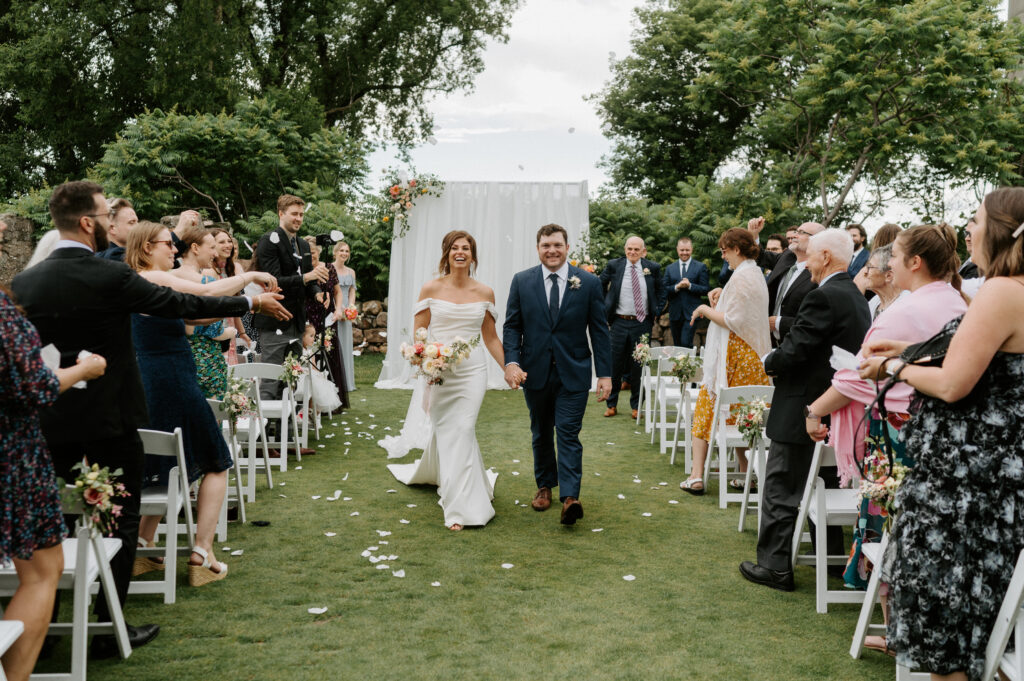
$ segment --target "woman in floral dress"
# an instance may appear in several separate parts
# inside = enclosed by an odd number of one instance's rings
[[[921,396],[912,407],[913,418],[902,430],[907,452],[917,461],[895,496],[897,514],[892,533],[890,617],[886,640],[901,664],[928,669],[934,678],[979,680],[983,674],[986,645],[1020,551],[1024,548],[1024,443],[1020,436],[1024,419],[1024,187],[998,189],[986,196],[970,225],[975,246],[972,258],[986,278],[964,317],[949,322],[943,330],[952,338],[941,367],[906,366],[894,355],[906,347],[904,342],[880,339],[865,347],[871,357],[862,364],[862,376],[874,378],[890,373],[907,382]]]

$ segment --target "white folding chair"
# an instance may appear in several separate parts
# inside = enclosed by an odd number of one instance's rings
[[[652,375],[652,387],[651,414],[646,426],[651,434],[651,444],[657,436],[659,440],[659,453],[667,453],[669,445],[668,431],[674,427],[669,415],[670,409],[678,404],[681,396],[679,379],[669,373],[672,359],[684,355],[693,356],[695,351],[691,348],[671,346],[667,348],[657,348],[668,352],[660,353],[655,363],[655,371]]]
[[[158,528],[158,535],[162,530],[164,543],[162,547],[139,547],[136,551],[137,556],[163,556],[163,578],[156,580],[133,580],[129,586],[129,594],[163,594],[165,605],[176,601],[176,578],[177,556],[192,552],[195,539],[195,527],[189,497],[188,475],[184,451],[182,430],[179,426],[171,433],[142,429],[138,430],[146,455],[169,457],[176,459],[176,464],[170,471],[167,485],[143,488],[140,501],[140,513],[144,516],[161,516],[165,519]],[[180,532],[178,517],[183,509],[185,513],[185,529],[187,537],[187,545],[179,547],[178,540]]]
[[[699,387],[692,387],[700,384],[703,380],[703,369],[698,369],[690,384],[684,387],[676,383],[676,391],[674,395],[669,386],[665,385],[665,396],[662,403],[667,407],[674,406],[676,411],[671,440],[663,440],[666,447],[671,443],[670,465],[674,465],[678,446],[681,440],[684,450],[684,466],[685,472],[689,473],[692,467],[692,420],[695,407],[700,392]],[[680,438],[680,429],[682,429],[682,440]]]
[[[986,681],[993,679],[1000,668],[1011,681],[1021,681],[1022,669],[1021,665],[1024,654],[1024,614],[1021,609],[1024,604],[1024,550],[1019,555],[1000,609],[997,615],[989,641],[986,648],[986,664],[982,679]],[[1006,650],[1011,634],[1015,635],[1015,651],[1007,655]]]
[[[757,514],[757,528],[759,533],[761,516],[761,492],[763,485],[770,442],[765,434],[756,444],[754,448],[748,448],[747,455],[748,464],[744,481],[738,528],[738,532],[744,532],[747,514],[754,512]],[[751,492],[753,480],[756,476],[757,483],[757,492]],[[767,422],[768,409],[764,413],[764,421]]]
[[[224,531],[225,539],[218,539],[222,541],[226,541],[226,527],[227,515],[226,510],[229,504],[233,502],[237,505],[242,524],[246,523],[245,495],[241,472],[242,449],[239,443],[235,421],[229,414],[223,400],[207,399],[217,421],[221,424],[222,432],[232,458],[232,465],[234,476],[234,497],[231,496],[231,485],[229,484],[225,500],[223,516],[225,525]]]
[[[266,434],[266,426],[268,421],[262,414],[258,397],[258,380],[251,377],[248,381],[248,394],[253,400],[254,408],[252,414],[238,418],[235,424],[235,432],[240,446],[244,445],[246,453],[246,481],[244,487],[247,502],[255,501],[255,480],[257,467],[263,467],[266,474],[268,488],[273,488],[272,469],[270,460]],[[257,455],[258,447],[262,447],[262,458]]]
[[[0,620],[0,657],[9,649],[24,631],[24,626],[23,622],[16,620]],[[8,680],[1,666],[0,665],[0,681]]]
[[[319,440],[320,434],[320,425],[319,414],[315,397],[312,386],[312,375],[308,370],[299,380],[295,394],[298,407],[298,414],[297,421],[301,421],[301,427],[298,432],[299,447],[309,447],[309,433],[311,422],[313,427],[315,440]],[[301,454],[297,458],[301,462]]]
[[[265,400],[259,397],[259,382],[263,380],[278,380],[283,370],[281,365],[263,363],[249,363],[230,366],[229,371],[232,375],[256,380],[255,400],[257,407],[257,417],[278,421],[278,436],[276,440],[270,441],[266,436],[265,430],[261,433],[268,447],[278,448],[279,458],[267,457],[268,464],[277,464],[281,471],[287,471],[287,454],[290,433],[294,442],[297,459],[301,461],[300,442],[296,414],[296,403],[293,392],[286,384],[282,382],[282,394],[279,400]]]
[[[121,539],[102,537],[97,529],[91,526],[83,516],[76,524],[73,538],[65,539],[61,544],[64,560],[64,568],[57,586],[58,590],[73,590],[72,622],[50,623],[49,634],[71,635],[71,670],[66,673],[32,674],[31,679],[53,681],[86,681],[88,634],[113,634],[122,657],[127,659],[132,652],[119,600],[110,567],[110,558],[122,548]],[[113,621],[107,622],[89,622],[89,609],[92,588],[99,579]],[[16,591],[19,581],[13,564],[0,566],[0,597],[10,597]],[[63,504],[65,514],[83,514],[84,504]]]
[[[771,402],[774,390],[772,386],[751,385],[721,388],[716,396],[708,444],[708,453],[705,461],[703,478],[706,486],[709,480],[713,460],[717,455],[719,479],[719,505],[721,509],[727,508],[728,503],[743,503],[743,493],[730,491],[728,481],[732,479],[746,478],[746,474],[738,471],[738,456],[734,455],[736,448],[744,448],[748,446],[745,438],[740,434],[738,426],[728,424],[727,420],[731,417],[730,406],[742,399],[748,401],[762,398],[767,404]],[[737,464],[736,471],[729,470],[733,462]]]
[[[654,407],[654,394],[659,379],[668,366],[666,359],[678,355],[684,348],[671,346],[650,347],[650,361],[643,364],[640,381],[641,387],[638,405],[637,426],[642,416],[645,421],[645,432],[651,432],[651,420]],[[652,373],[652,363],[655,369]]]
[[[805,564],[814,565],[816,578],[816,609],[818,613],[827,613],[828,603],[862,603],[865,592],[846,590],[828,590],[827,585],[827,570],[829,565],[845,565],[848,559],[847,554],[827,555],[826,530],[828,526],[852,526],[858,521],[860,504],[859,491],[852,489],[826,489],[824,481],[818,475],[820,467],[836,465],[834,449],[819,441],[815,447],[794,531],[792,551],[792,565]],[[800,554],[801,543],[810,541],[810,534],[803,531],[804,523],[809,520],[815,524],[815,548],[813,554]]]
[[[865,559],[872,563],[873,567],[864,596],[860,613],[849,652],[852,658],[859,659],[867,634],[886,636],[886,628],[884,624],[871,624],[875,604],[878,599],[881,582],[881,565],[882,557],[887,548],[890,536],[886,531],[878,542],[871,542],[862,544],[861,551]]]

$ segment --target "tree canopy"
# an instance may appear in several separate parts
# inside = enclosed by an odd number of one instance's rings
[[[431,131],[432,119],[426,107],[431,95],[469,88],[483,67],[481,53],[487,40],[504,40],[511,15],[522,0],[279,0],[264,3],[253,0],[131,0],[113,3],[72,0],[6,0],[0,3],[0,178],[0,195],[8,196],[41,184],[80,177],[103,154],[103,146],[127,123],[146,110],[217,114],[243,97],[289,99],[327,125],[360,136],[371,134],[403,144],[422,138]]]
[[[615,77],[599,98],[618,147],[608,161],[621,190],[639,192],[660,201],[672,177],[678,182],[695,173],[697,159],[675,167],[630,141],[637,139],[669,139],[701,121],[711,121],[703,132],[711,137],[704,147],[693,146],[716,171],[730,160],[749,170],[759,171],[792,202],[814,201],[818,218],[827,224],[856,208],[848,204],[855,183],[875,189],[931,187],[938,183],[1015,182],[1022,177],[1024,90],[1012,73],[1021,69],[1024,52],[1024,25],[999,19],[994,0],[651,0],[638,14],[641,27],[633,44],[639,55],[660,49],[666,57],[650,63],[658,78],[642,76],[628,59],[617,67]],[[616,102],[634,90],[648,101],[670,100],[680,116],[614,118]],[[666,39],[662,27],[675,24],[686,27],[686,41]]]

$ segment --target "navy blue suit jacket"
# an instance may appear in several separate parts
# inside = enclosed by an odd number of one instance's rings
[[[680,319],[689,320],[693,312],[701,303],[701,298],[709,292],[709,272],[707,266],[703,263],[691,258],[688,263],[686,277],[690,282],[690,288],[676,290],[675,286],[684,278],[681,272],[681,266],[678,259],[667,266],[663,282],[663,288],[668,300],[670,319],[674,321]]]
[[[849,266],[847,272],[851,278],[855,277],[860,270],[866,265],[870,252],[868,248],[864,247],[860,251],[851,261]]]
[[[552,361],[557,365],[560,379],[566,389],[575,392],[589,392],[591,385],[591,345],[593,349],[593,365],[598,377],[611,376],[611,358],[610,335],[605,316],[601,284],[597,277],[578,268],[569,265],[568,279],[557,317],[552,324],[543,278],[548,271],[540,265],[515,274],[512,281],[506,306],[503,333],[504,362],[517,363],[528,375],[525,388],[540,389],[546,385]],[[578,288],[573,287],[573,277],[580,279]]]
[[[606,292],[604,304],[609,324],[614,320],[622,282],[627,262],[627,258],[623,257],[609,261],[600,276],[600,281]],[[663,286],[663,281],[660,271],[660,265],[645,258],[640,258],[639,267],[648,269],[650,274],[644,275],[647,291],[647,315],[645,322],[652,323],[660,315],[665,303],[665,296]]]

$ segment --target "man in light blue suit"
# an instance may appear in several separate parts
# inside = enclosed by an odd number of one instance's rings
[[[691,238],[681,237],[677,243],[678,260],[667,266],[664,278],[664,286],[669,307],[670,322],[673,344],[679,346],[692,347],[695,327],[690,324],[693,311],[702,303],[702,297],[709,292],[709,271],[705,264],[691,258],[693,249]]]
[[[584,516],[579,498],[582,469],[582,447],[579,437],[591,382],[591,346],[593,350],[593,365],[598,377],[597,396],[599,401],[606,399],[611,389],[611,351],[601,285],[597,277],[566,262],[568,250],[567,233],[561,226],[552,224],[540,228],[536,239],[541,265],[517,273],[511,283],[503,329],[505,380],[513,390],[522,387],[530,414],[535,475],[538,488],[531,505],[537,511],[547,510],[551,505],[552,488],[558,487],[562,503],[561,524],[571,525]]]

